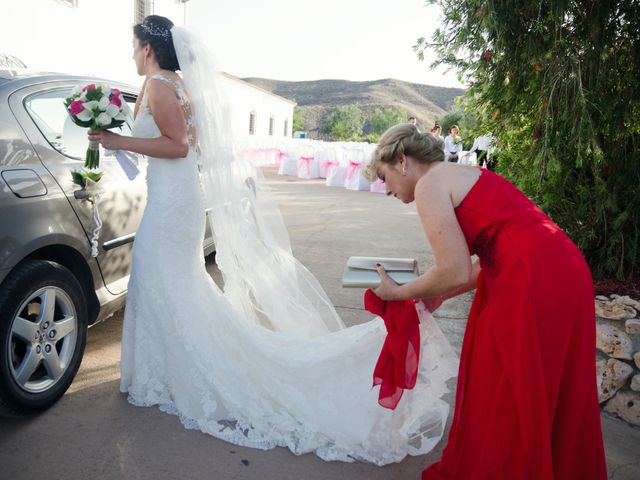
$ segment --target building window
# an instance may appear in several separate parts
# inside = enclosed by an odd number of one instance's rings
[[[288,118],[286,118],[284,124],[284,136],[287,137],[288,135]]]
[[[250,135],[254,135],[256,130],[256,113],[257,112],[253,111],[250,113],[249,126],[249,133]]]
[[[269,135],[272,136],[273,136],[274,132],[274,129],[275,119],[273,115],[270,117],[269,124]]]
[[[142,23],[145,17],[153,13],[153,0],[135,0],[134,5],[134,23],[137,24]]]

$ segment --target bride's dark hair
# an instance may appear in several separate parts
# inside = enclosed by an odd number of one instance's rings
[[[174,25],[172,21],[165,17],[156,15],[150,15],[145,18],[142,23],[134,25],[133,32],[143,46],[149,44],[153,51],[160,68],[173,71],[180,70],[180,66],[177,57],[172,38],[171,29]]]

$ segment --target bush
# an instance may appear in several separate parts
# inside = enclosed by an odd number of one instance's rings
[[[364,124],[364,120],[362,112],[358,107],[349,105],[347,106],[339,106],[326,118],[323,133],[330,135],[337,140],[348,140],[362,134]]]
[[[522,1],[428,0],[443,7],[444,25],[435,32],[432,44],[420,38],[415,48],[419,56],[426,47],[435,47],[438,57],[435,65],[444,64],[457,69],[471,85],[465,96],[464,109],[476,116],[485,129],[490,129],[497,138],[499,153],[498,171],[514,182],[535,201],[566,231],[582,250],[596,278],[606,277],[629,278],[639,271],[640,243],[640,96],[640,10],[636,0],[610,2]]]

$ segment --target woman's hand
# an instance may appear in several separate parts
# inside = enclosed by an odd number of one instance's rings
[[[88,137],[90,141],[98,141],[105,149],[112,150],[118,150],[123,149],[124,143],[124,137],[121,135],[112,132],[108,130],[94,130],[90,129],[88,132]]]
[[[398,300],[398,291],[399,285],[395,282],[391,278],[384,269],[384,267],[378,264],[376,268],[381,278],[381,282],[379,286],[374,290],[374,293],[383,300]]]

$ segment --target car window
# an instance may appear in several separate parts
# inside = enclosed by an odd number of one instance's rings
[[[64,99],[70,93],[70,88],[65,88],[34,94],[28,97],[24,102],[26,110],[36,125],[53,148],[67,156],[80,159],[84,159],[88,144],[87,129],[76,125],[71,120],[64,106]],[[127,136],[131,136],[130,124],[133,120],[129,120],[119,128],[114,129],[115,132]],[[133,112],[135,97],[124,94],[124,97]]]

